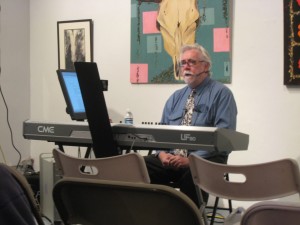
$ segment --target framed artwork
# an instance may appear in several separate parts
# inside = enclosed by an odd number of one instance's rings
[[[60,69],[75,70],[74,66],[74,62],[93,62],[93,26],[91,18],[85,20],[61,21],[57,22],[58,47],[58,68]]]
[[[207,49],[212,59],[212,69],[210,73],[213,79],[218,80],[224,83],[231,83],[231,48],[232,0],[179,0],[175,1],[171,0],[131,0],[131,37],[130,82],[134,84],[146,83],[148,84],[171,83],[183,83],[182,77],[180,76],[178,66],[180,47],[184,44],[192,44],[196,42]]]
[[[300,0],[284,0],[284,85],[300,85]]]

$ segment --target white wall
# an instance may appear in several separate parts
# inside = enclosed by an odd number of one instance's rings
[[[0,0],[1,7],[0,18],[0,30],[1,62],[0,60],[1,67],[0,82],[2,93],[6,103],[6,107],[2,97],[0,99],[0,147],[4,153],[0,155],[0,162],[5,162],[11,165],[16,165],[19,159],[18,150],[24,159],[30,157],[30,143],[22,137],[22,122],[26,119],[30,118],[30,108],[29,104],[30,90],[29,51],[30,47],[29,42],[29,0]]]
[[[238,129],[250,134],[250,144],[248,152],[241,152],[232,154],[231,161],[235,163],[247,163],[258,162],[285,157],[291,157],[299,160],[299,138],[300,134],[299,129],[300,121],[298,118],[300,108],[298,103],[299,93],[299,88],[287,88],[283,83],[283,2],[278,0],[274,1],[236,1],[235,13],[233,50],[233,83],[231,87],[236,97],[239,109]],[[267,6],[272,4],[272,8]]]

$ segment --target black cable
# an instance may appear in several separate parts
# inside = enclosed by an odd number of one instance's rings
[[[141,140],[147,141],[150,140],[146,137],[140,137],[139,134],[130,134],[137,138]],[[134,147],[135,141],[137,139],[134,139],[130,147],[130,151],[134,150],[133,147]]]
[[[9,128],[10,131],[11,141],[13,147],[18,154],[19,155],[19,159],[17,164],[17,168],[16,166],[17,170],[21,161],[21,154],[20,152],[16,147],[14,143],[13,135],[11,126],[9,122],[9,115],[8,108],[4,95],[2,91],[1,82],[0,83],[0,93],[2,97],[6,110],[6,116],[7,124]],[[2,71],[0,66],[0,78],[1,76],[1,71]]]

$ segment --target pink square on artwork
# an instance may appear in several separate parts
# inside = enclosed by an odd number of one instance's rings
[[[131,64],[130,69],[130,82],[133,83],[148,83],[148,64]]]
[[[149,11],[147,12],[143,12],[143,32],[144,34],[148,34],[159,33],[159,31],[156,26],[157,12],[158,11]]]
[[[215,28],[214,31],[214,52],[229,52],[230,50],[230,29],[228,28]]]

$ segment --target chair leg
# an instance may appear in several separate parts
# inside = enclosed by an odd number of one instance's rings
[[[232,202],[229,198],[228,201],[228,208],[220,208],[218,207],[219,201],[219,197],[215,197],[215,200],[212,213],[211,218],[211,220],[210,225],[213,225],[214,223],[214,222],[217,212],[218,209],[227,210],[228,210],[230,214],[232,211]]]
[[[214,223],[215,217],[217,210],[219,201],[219,197],[217,197],[216,196],[215,201],[212,214],[211,216],[211,220],[210,225],[213,225]]]
[[[214,223],[215,218],[218,207],[219,201],[219,197],[217,197],[216,196],[215,201],[213,208],[213,212],[212,213],[210,225],[213,225]],[[228,207],[229,205],[228,209],[231,214],[232,211],[232,202],[229,198],[228,200]],[[229,178],[228,174],[225,174],[225,179],[228,180],[229,180]]]
[[[205,208],[206,204],[204,202],[200,207],[199,209],[202,215],[203,219],[204,225],[208,225],[208,221],[205,209],[206,207]]]
[[[229,210],[230,214],[232,211],[232,202],[229,198],[228,200]],[[228,182],[229,180],[229,175],[227,172],[225,175],[225,178]]]
[[[232,213],[232,202],[229,198],[228,200],[229,210],[230,213]]]

